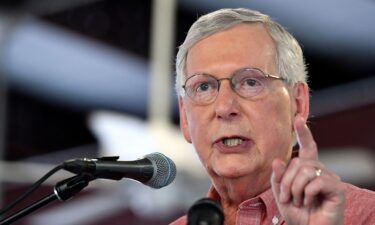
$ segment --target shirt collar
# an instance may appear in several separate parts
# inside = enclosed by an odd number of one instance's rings
[[[265,191],[259,195],[253,198],[246,200],[239,205],[239,209],[244,208],[249,208],[256,207],[262,204],[265,209],[266,215],[270,213],[271,213],[275,214],[270,216],[275,217],[281,220],[278,224],[282,224],[284,220],[282,218],[276,204],[271,188],[270,188]],[[207,197],[212,198],[221,202],[221,198],[217,191],[214,187],[212,184],[208,191],[207,196]]]

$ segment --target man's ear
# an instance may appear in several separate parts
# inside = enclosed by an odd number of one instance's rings
[[[309,114],[309,90],[308,86],[306,82],[299,82],[295,84],[293,88],[293,95],[295,103],[294,114],[294,118],[298,117],[296,116],[300,116],[302,117],[307,121]]]
[[[187,117],[186,113],[186,109],[184,105],[183,100],[181,96],[180,95],[178,100],[179,104],[179,108],[180,124],[180,128],[184,136],[187,141],[187,142],[192,143],[191,137],[189,129]]]

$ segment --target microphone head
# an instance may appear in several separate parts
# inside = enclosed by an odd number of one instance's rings
[[[224,222],[224,215],[223,210],[219,202],[213,199],[209,198],[202,198],[194,203],[190,208],[188,212],[187,219],[188,220],[187,224],[190,225],[204,224],[207,225],[222,225]]]
[[[168,185],[174,181],[176,174],[176,167],[173,161],[164,155],[160,153],[152,153],[147,155],[143,158],[150,160],[153,165],[154,169],[154,172],[152,178],[148,181],[143,184],[145,184],[153,188],[159,189]]]

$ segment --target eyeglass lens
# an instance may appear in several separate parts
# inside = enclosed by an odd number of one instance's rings
[[[197,74],[190,77],[186,80],[184,87],[187,95],[194,101],[201,104],[207,104],[211,101],[215,99],[218,93],[220,85],[223,80],[230,80],[232,89],[241,96],[246,98],[254,96],[258,94],[263,90],[264,86],[264,80],[267,76],[261,70],[250,68],[246,68],[238,71],[230,78],[226,78],[218,79],[211,75],[207,74]]]

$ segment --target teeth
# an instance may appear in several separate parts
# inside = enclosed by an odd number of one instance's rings
[[[239,138],[224,138],[226,139],[222,139],[224,140],[222,141],[224,145],[231,146],[236,146],[241,144],[243,140]]]

